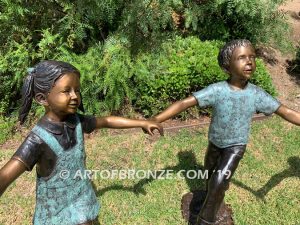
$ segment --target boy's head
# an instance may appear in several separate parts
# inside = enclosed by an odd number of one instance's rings
[[[251,48],[251,49],[255,55],[254,49],[250,41],[245,39],[238,39],[236,40],[231,41],[227,43],[226,43],[220,51],[218,57],[218,61],[219,65],[225,72],[230,74],[229,68],[230,69],[231,60],[235,50],[242,47]]]

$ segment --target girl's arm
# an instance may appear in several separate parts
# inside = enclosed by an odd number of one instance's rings
[[[198,103],[195,97],[193,96],[188,97],[188,98],[178,101],[171,105],[166,109],[164,111],[157,115],[150,119],[158,122],[162,122],[184,111],[189,108],[198,104]]]
[[[0,196],[2,196],[2,195],[8,186],[24,172],[26,171],[26,169],[25,165],[21,162],[15,159],[12,159],[6,163],[3,168],[0,169]]]
[[[289,122],[290,122],[296,125],[300,126],[300,112],[295,111],[283,105],[281,105],[277,110],[275,113],[281,117]]]
[[[146,132],[151,135],[153,135],[153,130],[157,129],[159,131],[160,135],[163,135],[163,129],[161,125],[153,121],[141,120],[130,119],[119,117],[113,116],[109,116],[107,117],[97,117],[96,120],[96,129],[107,128],[123,129],[132,128],[137,128],[137,127],[141,128]]]

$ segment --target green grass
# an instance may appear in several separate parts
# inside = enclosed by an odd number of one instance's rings
[[[276,117],[275,117],[268,120],[252,124],[251,136],[247,151],[234,176],[230,187],[225,196],[226,203],[231,205],[234,213],[234,220],[236,225],[277,225],[282,224],[289,225],[300,224],[299,212],[300,186],[300,129]],[[207,127],[190,130],[185,129],[175,133],[168,133],[162,138],[146,136],[142,133],[126,133],[119,135],[110,135],[108,131],[101,131],[91,138],[86,140],[87,162],[87,168],[97,170],[130,169],[158,170],[163,169],[171,169],[176,172],[182,169],[200,169],[203,165],[204,154],[207,146]],[[102,225],[128,224],[179,225],[187,224],[182,218],[180,209],[181,197],[192,189],[203,188],[204,184],[203,180],[168,179],[163,180],[115,179],[99,179],[93,179],[94,186],[101,205],[99,220]],[[34,172],[25,174],[14,183],[0,199],[0,224],[31,224],[34,209],[35,197]],[[8,160],[16,149],[5,150],[0,148],[0,167]]]
[[[6,140],[12,136],[12,132],[15,122],[16,124],[17,119],[15,117],[11,118],[7,118],[0,116],[0,144],[3,144]]]

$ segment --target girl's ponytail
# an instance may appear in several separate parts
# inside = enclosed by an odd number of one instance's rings
[[[34,84],[34,78],[33,73],[34,75],[34,70],[35,69],[31,68],[27,71],[29,72],[27,77],[25,78],[24,83],[22,89],[22,102],[21,107],[19,113],[19,120],[21,124],[23,124],[30,110],[32,104],[34,92],[33,90]]]

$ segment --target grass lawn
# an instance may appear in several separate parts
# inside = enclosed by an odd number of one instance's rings
[[[264,121],[253,123],[250,141],[245,155],[238,168],[232,180],[230,188],[225,197],[226,203],[231,205],[234,213],[234,220],[236,225],[279,225],[283,224],[288,225],[300,224],[300,141],[300,129],[276,117]],[[180,170],[196,170],[202,168],[204,155],[207,145],[207,127],[192,129],[183,129],[179,132],[168,133],[162,138],[146,136],[142,133],[127,133],[116,135],[110,135],[108,130],[99,132],[92,138],[86,140],[87,162],[88,169],[107,171],[122,169],[148,170],[152,171],[166,169],[172,170],[174,174]],[[181,197],[191,190],[204,188],[204,180],[188,179],[154,179],[150,180],[144,179],[124,179],[100,179],[100,172],[96,172],[93,182],[101,207],[99,219],[101,225],[119,224],[124,225],[128,224],[177,225],[187,224],[182,218],[180,209]],[[35,202],[35,172],[23,174],[15,183],[13,183],[0,199],[0,224],[31,224]],[[16,149],[0,149],[0,167],[9,159]],[[109,173],[101,173],[103,177]],[[142,178],[143,174],[138,175]]]

